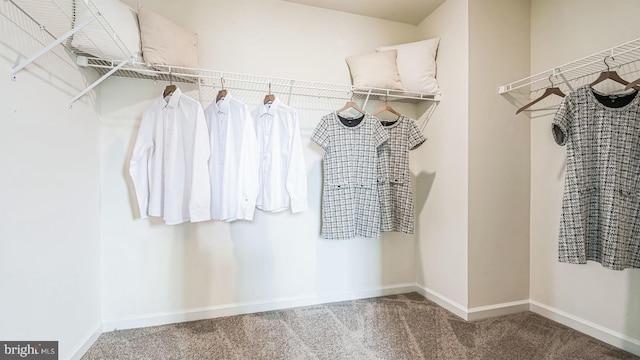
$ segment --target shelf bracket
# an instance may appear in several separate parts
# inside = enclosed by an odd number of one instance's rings
[[[96,17],[92,17],[81,23],[79,26],[72,29],[48,45],[41,49],[30,57],[12,69],[11,72],[12,79],[15,80],[17,73],[40,57],[58,45],[77,32],[81,30],[95,20],[96,20]]]
[[[122,61],[122,62],[113,68],[108,72],[98,79],[77,95],[73,98],[70,101],[70,105],[71,105],[102,82],[107,78],[127,64],[130,61]]]
[[[363,104],[362,108],[365,109],[370,97],[372,90],[371,88],[370,88],[367,94],[364,104]]]
[[[292,95],[293,91],[294,80],[290,80],[290,84],[288,96],[287,105],[290,105]]]
[[[573,92],[574,90],[570,83],[563,73],[560,73],[559,75],[562,79],[565,84],[566,84],[569,89],[570,92]]]
[[[569,89],[571,93],[575,89],[573,88],[568,80],[563,73],[559,68],[554,68],[552,71],[552,76],[556,77],[560,77]]]

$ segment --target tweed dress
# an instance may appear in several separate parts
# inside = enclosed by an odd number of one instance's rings
[[[426,141],[424,137],[412,119],[402,115],[395,121],[386,126],[387,122],[383,122],[385,128],[389,134],[389,140],[381,145],[378,149],[379,165],[379,185],[378,189],[381,206],[381,232],[401,232],[413,235],[414,229],[414,206],[412,189],[410,180],[409,159],[409,151],[416,149]]]
[[[362,120],[340,118],[336,112],[323,116],[310,139],[325,149],[324,160],[324,175],[322,201],[322,236],[327,239],[348,239],[358,236],[374,238],[380,235],[380,206],[377,189],[377,148],[389,138],[387,132],[377,119],[368,114],[361,117]],[[354,125],[348,127],[350,121]]]
[[[636,93],[613,99],[597,93],[585,85],[566,96],[556,114],[552,126],[553,135],[558,144],[567,146],[567,167],[559,235],[559,262],[582,264],[589,260],[601,263],[604,267],[615,270],[640,267],[640,95]],[[623,107],[614,107],[617,103]]]

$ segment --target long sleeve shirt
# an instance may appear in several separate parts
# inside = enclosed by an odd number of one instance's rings
[[[167,100],[161,97],[156,100],[144,111],[130,163],[130,173],[134,186],[141,217],[145,219],[149,216],[162,217],[168,225],[177,224],[188,221],[195,222],[210,219],[210,183],[208,167],[210,152],[208,132],[202,107],[196,100],[184,95],[178,88]]]
[[[211,215],[212,219],[221,221],[252,220],[254,214],[258,189],[259,150],[255,132],[248,107],[228,94],[224,98],[211,104],[205,111],[206,122],[209,130],[211,153],[209,164],[211,187]]]
[[[283,103],[277,98],[270,104],[261,104],[251,112],[260,152],[259,189],[256,207],[264,211],[275,212],[284,211],[290,207],[293,213],[305,211],[308,207],[307,200],[307,179],[306,170],[301,143],[298,116],[296,110]]]

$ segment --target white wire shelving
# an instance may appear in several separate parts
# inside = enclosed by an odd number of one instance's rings
[[[498,87],[498,94],[520,95],[524,99],[530,99],[536,97],[549,87],[558,86],[566,93],[570,92],[579,87],[591,83],[601,71],[616,70],[621,76],[629,75],[628,81],[633,81],[640,73],[640,39],[636,39],[613,47],[539,73]]]
[[[130,62],[121,67],[122,62],[99,58],[78,56],[78,65],[96,69],[101,75],[113,71],[112,76],[160,81],[171,83],[184,83],[197,85],[201,94],[211,93],[223,89],[262,92],[260,93],[275,92],[286,95],[290,99],[292,95],[333,99],[347,99],[351,97],[365,99],[365,104],[370,99],[411,102],[430,101],[438,101],[442,98],[440,94],[434,94],[377,88],[357,87],[350,85],[299,80],[205,69],[170,66],[154,66],[154,69],[142,69],[142,63]]]
[[[111,49],[110,53],[116,53],[120,58],[119,68],[134,60],[132,55],[114,29],[103,16],[93,0],[5,0],[37,25],[40,29],[51,37],[51,42],[47,44],[11,69],[11,76],[15,81],[18,73],[33,62],[59,45],[63,46],[71,53],[75,53],[71,40],[73,36],[82,36],[84,41],[96,48],[107,46]],[[108,77],[111,73],[106,73],[76,96],[71,99],[70,103],[72,104]]]
[[[335,84],[237,73],[214,70],[189,68],[174,66],[155,66],[151,70],[135,60],[115,30],[102,15],[101,11],[92,0],[5,0],[14,6],[51,37],[52,41],[28,58],[22,61],[11,70],[11,76],[15,80],[17,74],[47,52],[60,45],[76,56],[76,63],[81,66],[95,69],[101,77],[70,100],[71,105],[110,76],[193,84],[197,85],[201,96],[223,88],[235,90],[254,91],[271,91],[292,96],[304,96],[324,98],[344,99],[355,98],[364,99],[364,107],[370,99],[411,102],[431,101],[438,102],[442,95],[375,88],[363,88],[345,84]],[[82,53],[73,48],[71,38],[80,35],[98,49],[105,46],[115,47],[118,55],[123,55],[116,59],[105,59]],[[114,53],[113,49],[108,53]]]

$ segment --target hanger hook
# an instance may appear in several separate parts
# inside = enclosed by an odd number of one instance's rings
[[[606,60],[608,60],[606,59],[610,56],[606,55],[608,56],[605,56],[603,60],[605,65],[606,65],[607,71],[610,71],[610,67]],[[611,57],[612,59],[614,58],[612,57]]]
[[[351,93],[350,98],[350,102],[353,102],[354,92],[352,89],[350,92]]]
[[[172,73],[172,69],[170,66],[169,71],[169,79],[170,85],[173,85],[173,78]]]
[[[550,75],[548,79],[551,84],[551,87],[554,87],[555,85],[552,80],[552,76],[554,75]]]
[[[388,93],[389,92],[385,93],[385,105],[387,105],[388,99]]]
[[[221,85],[221,89],[224,90],[225,88],[225,86],[224,77],[220,77]]]
[[[271,82],[269,82],[268,85],[268,93],[270,94],[272,93],[271,86]]]

